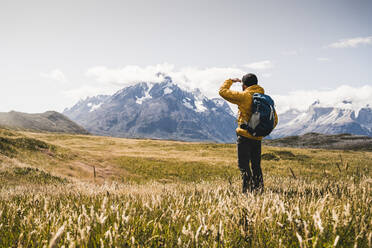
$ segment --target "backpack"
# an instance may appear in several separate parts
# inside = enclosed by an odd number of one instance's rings
[[[254,93],[252,101],[252,114],[250,120],[246,123],[241,125],[241,128],[245,129],[252,135],[256,137],[269,135],[274,128],[275,117],[275,113],[274,102],[270,96],[263,94],[258,93]]]

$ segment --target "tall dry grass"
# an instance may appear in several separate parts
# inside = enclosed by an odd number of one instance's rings
[[[89,136],[6,131],[0,130],[0,247],[372,247],[372,193],[372,152],[264,147],[262,164],[265,183],[265,193],[241,195],[239,172],[236,163],[236,148],[234,144],[217,144],[125,139]],[[94,178],[93,165],[98,177]]]
[[[367,178],[353,179],[337,182],[326,181],[309,182],[299,179],[288,179],[269,177],[266,181],[266,191],[262,194],[241,194],[239,184],[220,181],[193,183],[160,184],[155,182],[141,185],[135,184],[114,184],[98,186],[92,184],[80,183],[50,186],[18,187],[0,190],[0,247],[161,247],[371,247],[372,227],[371,192],[372,180]]]

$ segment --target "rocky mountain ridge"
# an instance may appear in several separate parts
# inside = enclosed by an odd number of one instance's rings
[[[372,136],[372,108],[367,106],[357,110],[353,109],[348,101],[344,101],[345,107],[336,107],[322,106],[317,100],[309,107],[307,111],[302,112],[297,110],[292,109],[280,115],[279,116],[279,123],[270,136],[272,138],[279,138],[287,136],[300,135],[312,132],[326,134],[340,134],[345,133],[357,135]]]
[[[166,76],[163,81],[159,83],[145,82],[139,83],[122,89],[111,96],[107,95],[101,95],[80,101],[71,108],[64,110],[64,114],[84,127],[90,132],[94,134],[120,137],[143,138],[166,139],[193,141],[234,142],[236,137],[235,132],[235,118],[228,104],[222,99],[218,98],[214,99],[210,99],[206,97],[198,90],[189,90],[181,89],[178,85],[173,82],[171,78]]]

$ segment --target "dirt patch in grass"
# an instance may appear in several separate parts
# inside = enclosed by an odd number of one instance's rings
[[[287,150],[284,150],[280,151],[274,151],[272,155],[279,157],[282,160],[288,160],[305,161],[310,160],[311,158],[310,156],[303,154],[295,154],[292,152]],[[267,156],[269,156],[268,154]],[[274,158],[273,160],[275,160]]]
[[[273,153],[265,153],[263,154],[262,154],[261,158],[263,159],[261,160],[265,160],[272,161],[270,160],[278,161],[281,159],[276,155]]]
[[[291,159],[295,158],[295,155],[290,151],[282,150],[284,151],[275,151],[276,156],[277,155],[282,159]]]

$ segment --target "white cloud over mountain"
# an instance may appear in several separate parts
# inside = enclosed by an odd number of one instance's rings
[[[162,78],[156,75],[160,72],[167,73],[174,71],[174,65],[165,63],[163,64],[158,64],[158,65],[142,67],[134,65],[130,65],[120,68],[109,68],[102,66],[95,67],[91,68],[86,72],[86,76],[95,78],[99,82],[104,84],[108,84],[121,85],[125,86],[136,83],[146,81],[156,82],[160,82]]]
[[[274,95],[272,96],[275,101],[278,113],[282,113],[290,109],[296,109],[301,111],[305,111],[310,105],[316,101],[319,101],[319,106],[329,107],[333,107],[348,108],[353,109],[357,111],[361,108],[367,106],[367,105],[372,106],[372,86],[368,85],[360,87],[354,87],[343,85],[335,89],[323,90],[297,91],[290,92],[284,95]]]
[[[194,88],[198,88],[209,97],[217,97],[219,87],[225,79],[238,77],[239,79],[248,72],[244,69],[239,67],[212,67],[208,68],[186,67],[176,69],[174,65],[165,63],[152,66],[141,67],[139,66],[127,66],[120,68],[95,67],[88,69],[86,75],[93,78],[98,81],[100,86],[105,85],[116,90],[120,88],[140,82],[162,82],[164,75],[170,76],[174,82],[178,83],[180,87],[192,89]]]
[[[90,84],[78,89],[67,91],[64,94],[70,96],[76,100],[83,97],[101,94],[111,94],[124,87],[135,84],[139,82],[159,82],[163,80],[165,75],[169,76],[182,88],[186,88],[191,89],[198,88],[208,97],[218,97],[218,89],[225,79],[237,77],[240,78],[247,73],[246,66],[236,67],[212,67],[208,68],[186,67],[176,69],[174,65],[165,63],[156,65],[143,67],[137,66],[128,66],[120,68],[95,67],[91,68],[86,72],[86,76],[94,79],[96,83]],[[367,105],[372,106],[372,86],[351,87],[345,84],[334,89],[302,91],[302,90],[293,91],[286,94],[271,95],[275,101],[278,113],[282,113],[290,109],[306,110],[311,104],[318,100],[321,106],[334,106],[354,108],[356,110]],[[271,76],[268,69],[265,73],[258,74],[258,76],[267,77]],[[232,90],[241,90],[241,84],[234,84]],[[269,68],[270,61],[263,67]]]
[[[63,91],[62,94],[70,99],[71,99],[71,103],[74,103],[89,96],[103,95],[115,93],[112,87],[85,85],[81,86],[81,87]]]
[[[328,47],[335,48],[353,48],[362,45],[371,45],[372,43],[372,36],[367,36],[369,37],[359,37],[346,39],[342,39],[329,45]]]

